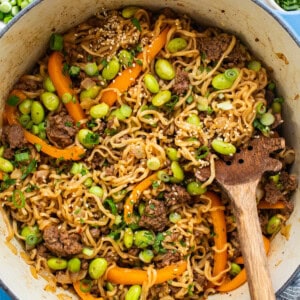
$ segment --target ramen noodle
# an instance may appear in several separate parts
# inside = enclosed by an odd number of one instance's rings
[[[187,16],[178,16],[170,10],[155,12],[136,7],[127,7],[122,10],[102,11],[63,34],[55,33],[51,36],[49,48],[30,72],[20,78],[7,98],[0,150],[1,188],[0,192],[1,206],[8,229],[7,242],[12,248],[12,238],[18,238],[24,247],[23,259],[29,264],[34,277],[41,276],[48,280],[47,291],[55,291],[57,287],[72,291],[83,299],[200,299],[212,294],[236,288],[245,281],[240,274],[244,272],[235,220],[228,200],[215,182],[215,161],[219,159],[230,161],[238,150],[246,147],[252,139],[279,137],[284,99],[277,95],[275,83],[270,79],[269,71],[236,36],[216,28],[200,27]],[[295,176],[287,173],[294,160],[294,150],[287,147],[273,154],[283,165],[281,172],[264,174],[257,190],[258,212],[266,246],[283,227],[293,209],[290,197],[297,185]],[[210,177],[202,178],[196,171],[209,167]]]

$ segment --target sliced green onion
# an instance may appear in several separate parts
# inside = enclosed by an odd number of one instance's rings
[[[26,241],[26,244],[30,246],[34,246],[38,243],[39,239],[39,237],[35,234],[29,234],[26,238],[25,243]]]
[[[15,160],[18,162],[26,161],[29,160],[29,154],[28,152],[24,152],[22,153],[16,153],[15,156]]]
[[[69,70],[69,75],[73,77],[77,77],[75,76],[79,75],[80,71],[80,67],[76,66],[71,66]]]
[[[50,49],[54,51],[61,51],[63,48],[63,37],[62,35],[53,33],[50,38]]]
[[[206,158],[209,153],[209,149],[208,147],[204,145],[197,149],[195,155],[196,159],[201,159]]]
[[[175,224],[176,223],[181,220],[181,216],[180,214],[176,212],[172,212],[171,214],[170,212],[169,219],[170,222]]]
[[[158,170],[160,168],[161,164],[160,160],[156,157],[152,157],[148,159],[147,162],[147,167],[151,170]]]
[[[103,195],[103,189],[101,187],[97,186],[92,186],[89,190],[90,193],[95,195],[99,197],[102,197]]]
[[[158,171],[157,175],[158,179],[164,182],[169,182],[170,180],[170,176],[164,171]]]
[[[187,105],[188,104],[191,104],[194,100],[194,98],[191,94],[186,100]]]
[[[208,99],[204,97],[199,97],[197,101],[198,105],[197,103],[197,109],[200,111],[207,111],[208,109]]]
[[[81,163],[76,163],[74,162],[70,170],[70,173],[74,175],[79,174],[82,172],[83,168],[83,164]]]
[[[87,63],[84,68],[85,73],[89,76],[94,76],[98,74],[98,67],[96,63],[95,62],[93,63]]]
[[[82,250],[82,253],[87,256],[89,257],[93,256],[94,252],[93,249],[86,247],[85,246]]]
[[[206,192],[206,188],[201,186],[203,185],[199,182],[195,181],[188,183],[187,188],[187,192],[191,195],[195,196],[197,195],[201,195],[205,193]]]
[[[274,82],[270,82],[267,87],[268,89],[272,91],[276,88],[276,84]]]
[[[256,112],[261,115],[265,113],[266,113],[266,107],[263,102],[259,102],[257,106],[256,107]]]
[[[87,293],[91,291],[92,287],[92,280],[86,279],[84,279],[80,281],[80,289],[83,293]]]
[[[146,249],[142,251],[139,254],[139,259],[145,263],[150,263],[152,260],[154,256],[154,255],[153,251],[149,249]]]
[[[131,21],[134,26],[140,31],[142,31],[140,23],[138,19],[136,18],[132,18]]]
[[[8,98],[6,103],[8,104],[6,105],[12,106],[16,106],[18,103],[20,99],[18,99],[20,98],[14,95],[13,95]]]
[[[25,206],[26,199],[24,193],[20,190],[14,190],[12,194],[12,201],[14,206],[19,209],[24,208]]]
[[[201,126],[201,122],[199,116],[195,114],[190,114],[187,119],[187,121],[186,119],[187,123],[192,124],[190,125]]]
[[[272,113],[266,112],[268,113],[264,113],[260,118],[261,125],[262,123],[265,126],[269,126],[273,124],[275,120],[275,118]]]
[[[252,61],[248,63],[248,69],[252,70],[256,72],[260,71],[261,67],[261,63],[258,61]]]
[[[104,205],[107,205],[112,213],[113,215],[117,215],[118,212],[117,207],[113,200],[109,198],[108,198],[104,201]]]
[[[239,74],[239,71],[237,69],[233,68],[234,69],[227,69],[224,73],[225,78],[230,81],[232,82],[236,80]]]
[[[280,103],[282,103],[280,104],[284,103],[284,98],[282,97],[278,97],[274,99],[273,102]]]

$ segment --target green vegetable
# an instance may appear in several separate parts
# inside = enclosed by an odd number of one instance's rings
[[[206,146],[204,145],[202,146],[196,150],[196,151],[195,155],[196,159],[202,159],[207,157],[209,153],[209,148]]]
[[[86,179],[83,184],[88,188],[92,186],[93,184],[93,182],[92,177],[91,179],[90,177]]]
[[[20,8],[17,6],[13,6],[11,12],[12,16],[16,16],[20,11]]]
[[[180,214],[176,212],[172,212],[171,214],[170,212],[169,219],[170,222],[175,224],[176,223],[181,220],[181,216]]]
[[[45,77],[45,78],[43,82],[43,86],[46,91],[51,92],[52,92],[52,93],[56,91],[56,90],[52,81],[50,77],[49,76]]]
[[[237,69],[233,68],[234,69],[227,69],[224,73],[225,78],[230,81],[233,82],[236,80],[239,74],[239,71]]]
[[[214,139],[211,144],[212,148],[218,153],[225,155],[232,155],[236,152],[236,148],[233,144],[226,142],[223,141],[219,139]]]
[[[183,181],[184,177],[184,173],[183,170],[180,165],[177,161],[172,161],[171,165],[171,169],[173,176],[172,178],[171,176],[171,182],[177,183]]]
[[[26,226],[22,228],[21,232],[21,236],[25,238],[25,241],[28,246],[34,246],[39,243],[42,239],[40,230],[39,230],[38,226],[34,225],[36,226]]]
[[[148,73],[144,77],[144,82],[146,87],[151,93],[155,94],[159,92],[160,88],[158,83],[156,79],[153,75]]]
[[[190,114],[187,119],[187,123],[197,126],[201,126],[201,122],[199,116],[195,114]]]
[[[5,173],[11,173],[14,169],[14,167],[12,163],[8,160],[2,157],[0,157],[0,171],[1,171]]]
[[[43,121],[45,117],[45,113],[44,109],[42,105],[39,101],[33,101],[31,107],[31,120],[32,120],[34,124],[38,124],[42,122],[44,122]]]
[[[125,104],[122,104],[119,109],[121,114],[126,118],[130,117],[132,113],[132,108],[129,106]]]
[[[19,102],[20,101],[19,97],[15,96],[16,95],[11,95],[7,100],[6,104],[10,106],[16,106]]]
[[[95,195],[99,197],[102,197],[103,195],[103,189],[100,187],[96,185],[94,186],[92,186],[89,190],[90,193]]]
[[[140,285],[134,285],[130,287],[125,296],[125,300],[139,300],[140,298],[140,294],[141,296],[142,289]]]
[[[140,31],[142,31],[140,23],[138,19],[136,18],[132,18],[131,21],[134,26]]]
[[[155,237],[153,233],[151,231],[145,230],[139,230],[141,231],[136,231],[134,234],[134,245],[139,248],[145,248],[149,246],[154,244]]]
[[[133,57],[134,58],[132,54],[128,51],[124,49],[120,51],[118,55],[119,60],[121,64],[127,66],[127,67],[132,65],[133,61]]]
[[[59,99],[57,95],[51,92],[45,92],[41,94],[40,98],[44,106],[50,111],[54,111],[59,107],[59,103],[60,103]]]
[[[169,52],[174,53],[182,50],[186,48],[187,46],[187,41],[185,39],[181,38],[173,38],[173,39],[169,41],[166,47]]]
[[[49,259],[48,258],[47,263],[48,267],[53,270],[63,270],[67,268],[67,260],[61,258],[55,257],[53,257]]]
[[[260,118],[261,125],[262,123],[264,126],[268,126],[272,125],[275,121],[275,117],[271,113],[267,112],[268,113],[264,113]]]
[[[31,110],[32,103],[33,101],[29,99],[26,99],[20,103],[18,107],[19,111],[23,114],[26,115],[30,114]]]
[[[139,8],[135,6],[129,6],[127,7],[126,7],[123,9],[121,15],[122,13],[122,17],[128,19],[134,16],[134,15]]]
[[[11,11],[12,7],[11,3],[10,3],[6,1],[4,3],[3,1],[0,5],[0,11],[4,13],[9,13]]]
[[[158,170],[161,166],[161,164],[159,158],[155,157],[152,157],[148,159],[147,162],[147,166],[150,170],[155,171],[153,170]]]
[[[281,113],[282,107],[281,103],[277,102],[273,102],[271,106],[272,110],[272,111],[274,114],[279,113]]]
[[[175,76],[175,70],[171,63],[168,60],[164,59],[158,59],[155,64],[155,71],[156,73],[159,77],[160,78],[164,80],[172,80]]]
[[[203,188],[201,183],[196,181],[195,181],[188,183],[187,188],[187,190],[189,194],[194,196],[196,195],[200,195],[205,193],[206,192],[206,188]]]
[[[0,146],[0,157],[2,157],[4,153],[5,148],[3,147],[5,146]]]
[[[86,148],[90,149],[94,147],[95,145],[99,144],[99,136],[98,134],[91,131],[92,130],[87,129],[83,128],[85,129],[80,129],[78,133],[77,134],[78,141]]]
[[[241,268],[238,264],[234,263],[231,263],[231,268],[229,272],[232,276],[236,276],[237,275],[241,272]]]
[[[108,62],[107,66],[104,67],[102,71],[102,77],[107,80],[112,80],[118,74],[120,67],[119,61],[117,59],[113,59]]]
[[[232,86],[233,82],[227,78],[226,78],[224,74],[219,74],[215,76],[212,81],[212,85],[215,89],[219,90],[228,89]]]
[[[12,202],[15,207],[19,209],[24,208],[26,203],[26,199],[24,193],[20,190],[16,189],[18,190],[14,190],[12,194]]]
[[[89,76],[94,76],[98,74],[98,67],[96,63],[94,62],[92,63],[87,63],[84,68],[85,73]]]
[[[164,171],[158,171],[157,175],[158,179],[164,182],[169,182],[170,180],[170,176]]]
[[[102,102],[102,103],[95,105],[91,107],[90,112],[91,117],[96,118],[94,119],[100,118],[104,118],[108,113],[110,108],[106,103]]]
[[[67,266],[68,270],[72,273],[76,273],[80,271],[81,267],[81,260],[79,258],[75,257],[72,258],[68,261]]]
[[[21,153],[15,153],[15,158],[16,162],[28,161],[30,157],[28,152],[23,152]]]
[[[96,85],[93,86],[86,90],[83,90],[80,94],[80,100],[82,100],[88,98],[92,99],[97,98],[95,97],[99,94],[100,88],[100,87]]]
[[[159,92],[153,97],[151,101],[153,105],[159,107],[163,105],[169,101],[171,100],[172,95],[170,91],[168,90],[164,90]]]
[[[281,218],[278,217],[278,215],[273,215],[269,220],[266,227],[266,230],[268,234],[274,234],[278,232],[280,230],[282,222]]]
[[[145,208],[145,203],[144,202],[140,202],[138,208],[139,215],[142,216],[144,214]]]
[[[50,38],[50,49],[56,51],[61,51],[63,48],[63,36],[59,34],[53,33]]]
[[[133,243],[133,233],[132,229],[128,227],[129,228],[125,228],[124,232],[123,241],[126,248],[129,249],[132,247]]]
[[[154,256],[154,255],[153,251],[149,249],[146,249],[142,251],[139,254],[139,258],[142,262],[146,263],[150,263],[152,260]]]
[[[27,129],[31,129],[29,128],[32,127],[33,121],[32,123],[31,119],[29,115],[22,115],[19,117],[19,121],[22,126]],[[31,122],[31,126],[30,124]]]
[[[257,106],[256,107],[256,112],[261,115],[265,113],[266,111],[266,107],[263,102],[259,102]]]
[[[249,67],[247,68],[256,72],[260,71],[261,67],[261,63],[258,61],[251,61],[252,62],[249,62],[247,67]]]
[[[72,165],[71,170],[70,168],[70,173],[73,175],[80,174],[83,170],[84,169],[84,165],[82,163],[78,163],[74,162]]]
[[[170,147],[166,149],[166,153],[168,157],[171,161],[178,161],[179,157],[178,155],[178,151],[174,148]]]
[[[86,247],[85,246],[82,250],[82,253],[87,256],[90,257],[94,255],[94,253],[93,249]]]
[[[89,269],[88,270],[89,276],[93,279],[99,279],[105,272],[107,268],[108,264],[106,260],[107,259],[101,258],[94,258],[89,265]]]

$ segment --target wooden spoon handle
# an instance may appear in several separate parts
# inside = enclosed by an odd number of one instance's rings
[[[245,265],[250,293],[252,300],[275,300],[275,297],[268,268],[267,259],[263,245],[261,229],[258,218],[255,193],[257,182],[251,182],[233,186],[224,186],[231,198],[235,217],[236,217],[240,243]]]

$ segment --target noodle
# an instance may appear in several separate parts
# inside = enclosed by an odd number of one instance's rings
[[[230,162],[236,151],[247,146],[252,139],[259,137],[272,138],[280,134],[282,100],[270,86],[272,82],[266,69],[237,38],[216,28],[201,29],[187,16],[178,16],[169,10],[154,13],[139,7],[130,18],[124,18],[121,11],[102,11],[63,34],[64,71],[73,83],[68,88],[74,92],[85,117],[76,123],[70,116],[61,99],[55,109],[50,109],[46,97],[58,97],[48,63],[53,51],[49,50],[28,75],[23,75],[15,85],[12,94],[20,91],[30,106],[30,110],[20,103],[13,109],[7,109],[6,115],[13,110],[20,124],[5,124],[0,145],[1,155],[6,162],[12,163],[13,172],[4,170],[0,190],[1,212],[8,230],[7,243],[16,252],[11,242],[14,237],[21,241],[25,251],[22,255],[35,278],[39,275],[48,280],[47,291],[55,291],[57,287],[74,291],[72,285],[80,281],[82,292],[106,299],[124,299],[132,287],[121,280],[112,281],[110,272],[118,267],[128,268],[133,272],[137,270],[146,276],[143,282],[132,273],[133,287],[140,286],[140,299],[204,299],[209,295],[217,292],[217,287],[233,278],[231,266],[240,253],[235,220],[227,197],[221,193],[215,182],[215,163],[219,158]],[[278,174],[265,174],[260,183],[261,199],[272,203],[283,200],[287,208],[280,210],[259,210],[262,232],[271,238],[282,228],[292,211],[291,195],[297,185],[295,177],[287,172],[295,157],[295,151],[288,147],[273,155],[283,162],[283,168]],[[69,151],[84,149],[85,153],[72,161],[46,154],[42,145],[24,140],[23,129],[30,131],[51,146]],[[226,226],[224,233],[226,240],[221,247],[215,246],[215,226],[211,214],[217,211],[224,212]],[[141,70],[124,93],[111,84],[128,68],[132,72],[137,66]],[[165,44],[152,61],[148,57],[153,41],[168,27]],[[102,116],[95,116],[93,112],[106,94],[115,95],[115,101]],[[214,271],[214,256],[226,253],[225,267],[217,275]],[[92,263],[103,258],[107,265],[100,276],[93,274]],[[33,103],[42,105],[45,115],[40,122],[34,120]],[[167,80],[156,65],[159,60],[175,74]],[[159,87],[158,93],[151,91],[144,75],[153,75]],[[274,233],[269,230],[267,224],[272,217],[279,218],[280,226]],[[112,78],[106,78],[105,72],[116,60],[119,68]],[[155,102],[161,91],[169,91],[171,96],[160,105]],[[206,191],[217,193],[221,205],[215,206]],[[228,153],[214,147],[216,141],[235,151]],[[178,38],[184,46],[173,51],[170,45]],[[203,178],[196,172],[206,168],[210,170],[210,176]],[[51,257],[61,262],[64,267],[51,264]],[[186,261],[185,268],[178,274],[178,264]],[[166,267],[171,267],[177,276],[167,274]],[[218,87],[217,78],[221,78],[226,86]],[[249,68],[251,61],[260,65],[256,68]],[[71,265],[76,257],[79,269]],[[264,124],[264,116],[272,119]],[[129,61],[122,60],[121,52]],[[66,92],[61,98],[71,95]]]

